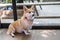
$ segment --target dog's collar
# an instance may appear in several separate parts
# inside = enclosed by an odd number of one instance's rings
[[[28,20],[26,16],[25,18],[27,20]]]
[[[26,17],[25,18],[26,20],[30,20]]]

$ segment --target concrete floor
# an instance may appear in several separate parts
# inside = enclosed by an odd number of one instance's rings
[[[6,34],[7,30],[8,29],[0,29],[0,40],[60,40],[60,30],[31,30],[31,35],[29,36],[27,36],[23,34],[15,34],[17,35],[13,38],[10,36]]]

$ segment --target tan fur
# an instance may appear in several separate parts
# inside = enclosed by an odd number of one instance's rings
[[[17,21],[15,21],[9,25],[9,27],[7,33],[9,34],[17,32],[21,30],[21,29],[24,30],[28,30],[28,28],[24,23],[25,20],[26,22],[25,17],[27,12],[34,11],[32,10],[33,6],[30,8],[28,9],[25,5],[23,9],[24,13],[22,17],[20,18],[22,19],[18,19]],[[28,21],[29,25],[32,25],[32,21],[30,20]],[[28,10],[25,10],[26,9]],[[12,35],[13,37],[13,34]]]

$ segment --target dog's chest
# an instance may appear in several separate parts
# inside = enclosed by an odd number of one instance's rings
[[[32,25],[33,24],[31,24],[26,20],[25,19],[24,24],[28,29],[31,29]]]

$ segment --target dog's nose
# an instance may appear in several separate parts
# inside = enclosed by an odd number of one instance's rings
[[[34,16],[34,15],[35,14],[31,15]]]

